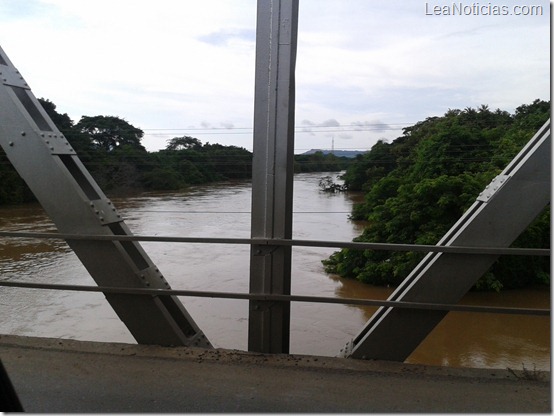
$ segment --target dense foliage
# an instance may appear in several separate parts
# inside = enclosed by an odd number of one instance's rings
[[[178,190],[194,185],[226,180],[236,180],[252,178],[252,153],[243,148],[218,144],[203,143],[197,139],[189,136],[177,137],[169,140],[165,149],[155,152],[147,152],[141,143],[144,132],[121,118],[113,116],[83,116],[78,123],[74,123],[68,115],[58,113],[55,104],[48,100],[38,99],[42,106],[76,151],[85,166],[102,189],[109,194],[122,194],[146,190]],[[34,196],[13,168],[4,153],[0,150],[0,204],[16,204],[34,200]],[[296,172],[338,171],[344,170],[350,159],[320,152],[308,155],[296,155],[294,166]]]
[[[32,201],[34,200],[34,196],[12,166],[2,149],[0,147],[0,204],[18,204]]]
[[[339,157],[331,153],[325,154],[320,151],[318,151],[312,154],[305,154],[295,155],[294,162],[294,169],[295,173],[310,172],[338,172],[346,169],[351,163],[353,159],[346,157]]]
[[[486,105],[477,109],[449,110],[443,117],[432,117],[405,129],[402,136],[391,143],[380,141],[368,153],[359,156],[347,170],[344,179],[350,190],[356,190],[365,192],[365,201],[354,209],[352,219],[368,221],[364,231],[355,241],[368,242],[435,244],[473,202],[486,185],[499,174],[549,117],[551,103],[538,100],[529,105],[521,105],[513,115],[501,110],[491,111]],[[358,279],[363,282],[379,285],[397,286],[423,257],[423,253],[372,251],[342,249],[323,262],[327,272]],[[549,257],[502,256],[474,287],[480,290],[496,290],[549,282]],[[550,211],[549,206],[514,243],[513,247],[548,248],[550,243]]]

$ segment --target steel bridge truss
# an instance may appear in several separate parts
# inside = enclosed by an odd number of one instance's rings
[[[210,344],[176,295],[213,296],[189,291],[174,291],[144,251],[121,217],[83,165],[66,139],[40,105],[24,79],[0,48],[0,143],[8,158],[58,228],[58,236],[66,240],[97,284],[98,288],[82,287],[89,291],[102,291],[109,303],[137,341],[144,344],[200,346],[210,348]],[[388,249],[394,245],[363,243],[301,242],[292,240],[293,161],[294,135],[294,72],[297,40],[298,0],[258,0],[257,24],[251,240],[211,239],[220,242],[249,244],[251,248],[250,267],[250,293],[246,295],[214,294],[213,297],[231,297],[249,300],[248,350],[269,353],[289,353],[290,301],[336,301],[291,295],[291,245],[308,245],[326,247],[348,246],[361,249]],[[386,301],[350,300],[351,304],[372,304],[381,306],[360,332],[340,353],[345,357],[404,361],[422,341],[492,264],[503,251],[516,250],[507,248],[550,201],[551,167],[550,122],[547,122],[508,166],[481,194],[470,208],[436,246],[403,245],[402,250],[424,250],[430,252]],[[2,282],[2,286],[46,288],[41,284]],[[60,289],[79,290],[69,285],[48,285]],[[190,238],[159,239],[159,241],[192,241]]]
[[[90,175],[63,134],[59,131],[33,94],[29,86],[8,58],[0,48],[0,143],[8,158],[57,227],[61,233],[113,236],[130,236],[131,232],[115,208]],[[212,346],[176,297],[159,297],[155,295],[133,295],[105,293],[106,299],[137,341],[146,344]],[[67,243],[76,254],[97,284],[101,286],[143,288],[170,288],[169,284],[138,243],[134,241],[103,241],[66,239]]]
[[[551,176],[551,140],[549,119],[504,170],[487,186],[474,203],[436,245],[441,246],[509,247],[550,202]],[[470,254],[437,252],[426,255],[410,274],[389,297],[389,301],[442,303],[456,304],[492,265],[499,256],[494,254]],[[340,353],[347,357],[404,361],[446,315],[447,311],[431,310],[410,310],[391,307],[380,307],[355,338]]]

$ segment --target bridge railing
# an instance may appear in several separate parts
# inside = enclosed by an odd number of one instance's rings
[[[198,297],[247,300],[341,304],[364,306],[387,307],[464,312],[543,316],[550,316],[550,309],[530,308],[497,307],[485,305],[468,305],[404,301],[350,298],[338,298],[302,295],[263,294],[232,292],[200,291],[196,290],[95,286],[64,284],[55,284],[43,282],[32,282],[4,281],[0,280],[0,286],[7,287],[88,292],[98,292],[109,294]],[[17,239],[22,238],[76,240],[99,241],[133,241],[171,243],[191,243],[272,246],[291,246],[345,248],[361,250],[374,250],[428,252],[443,252],[463,254],[480,254],[534,256],[550,256],[550,249],[450,246],[359,242],[288,239],[230,238],[183,237],[136,235],[93,235],[27,232],[12,232],[0,231],[0,237]]]

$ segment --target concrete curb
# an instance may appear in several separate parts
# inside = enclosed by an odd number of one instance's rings
[[[168,347],[120,343],[111,343],[84,341],[65,339],[30,337],[10,335],[0,335],[0,346],[28,349],[36,349],[56,351],[119,356],[132,356],[148,358],[202,362],[211,362],[221,364],[261,365],[271,367],[293,367],[316,370],[320,369],[331,370],[339,372],[359,372],[406,375],[428,377],[464,378],[498,380],[513,380],[517,379],[542,383],[549,383],[551,379],[550,372],[521,369],[490,369],[460,368],[429,366],[385,361],[367,360],[361,360],[305,355],[265,354],[234,350],[220,349],[205,349],[197,347]]]

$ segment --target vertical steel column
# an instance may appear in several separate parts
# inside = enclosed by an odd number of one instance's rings
[[[508,247],[540,213],[550,201],[551,181],[551,141],[549,120],[535,135],[499,176],[494,179],[479,196],[475,202],[436,245],[444,246]],[[497,259],[497,255],[481,254],[429,253],[392,294],[388,300],[453,304],[457,303]],[[448,311],[432,310],[414,310],[382,306],[371,318],[362,330],[346,347],[342,355],[354,358],[404,361],[446,315]]]
[[[294,137],[294,75],[297,38],[298,0],[258,0],[257,19],[254,128],[251,237],[264,239],[281,238],[292,238],[293,157]],[[248,347],[250,351],[273,353],[287,353],[289,349],[290,302],[249,301],[249,332]],[[250,294],[290,294],[291,281],[291,247],[252,245],[250,269]]]
[[[23,78],[0,47],[0,143],[11,163],[25,181],[61,233],[80,235],[132,235],[113,205],[106,197],[81,162],[70,145],[38,102]],[[137,341],[144,344],[212,346],[176,296],[105,294],[106,299]],[[66,240],[70,246],[99,286],[170,289],[169,284],[138,243],[133,241],[110,241]]]

